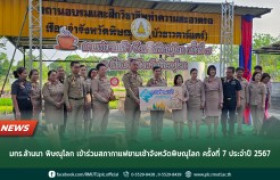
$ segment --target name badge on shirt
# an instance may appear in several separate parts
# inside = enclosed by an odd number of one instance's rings
[[[231,84],[232,85],[236,85],[236,81],[232,81]]]

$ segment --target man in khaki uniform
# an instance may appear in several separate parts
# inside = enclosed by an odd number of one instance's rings
[[[150,111],[151,121],[151,125],[152,137],[153,141],[162,141],[162,132],[163,126],[164,110],[160,110],[156,111]],[[153,69],[154,77],[149,80],[147,84],[147,87],[167,87],[167,83],[165,79],[162,78],[162,68],[159,66],[154,66]]]
[[[95,67],[98,71],[98,77],[93,80],[92,81],[91,86],[92,100],[92,105],[95,125],[94,128],[95,133],[100,134],[104,134],[106,131],[108,123],[109,107],[109,102],[116,99],[110,85],[110,83],[106,76],[107,67],[104,64],[100,63]]]
[[[138,63],[136,59],[131,59],[130,62],[130,72],[126,73],[123,77],[122,79],[124,86],[126,90],[126,96],[124,104],[124,108],[126,120],[125,123],[126,133],[126,137],[128,141],[137,142],[137,136],[139,127],[140,111],[139,89],[139,87],[142,87],[142,80],[139,73],[137,72],[138,70]]]
[[[238,112],[237,118],[238,128],[237,130],[238,134],[242,135],[243,133],[242,129],[243,115],[245,108],[246,110],[247,100],[246,94],[248,83],[248,81],[244,78],[243,77],[244,69],[241,67],[240,67],[236,69],[237,77],[237,79],[240,83],[242,88],[240,92],[240,106],[241,107],[237,108],[237,114]]]
[[[80,70],[80,63],[75,61],[73,61],[72,63],[71,61],[71,66],[72,74],[66,77],[64,85],[64,96],[67,109],[67,123],[66,128],[68,135],[80,136],[82,135],[83,115],[84,111],[83,107],[84,107],[85,90],[84,86],[83,79],[79,74]]]

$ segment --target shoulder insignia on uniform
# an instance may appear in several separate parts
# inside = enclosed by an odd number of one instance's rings
[[[126,73],[125,72],[124,76],[130,75],[130,72]]]

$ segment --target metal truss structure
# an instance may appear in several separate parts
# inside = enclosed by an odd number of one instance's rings
[[[234,23],[234,2],[227,2],[227,1],[221,4],[221,31],[220,50],[220,76],[224,76],[226,66],[231,64],[232,63],[233,53],[233,47]]]
[[[35,59],[39,60],[40,62],[40,67],[39,67],[41,74],[42,72],[42,26],[42,0],[29,0],[28,8],[29,24],[29,49],[30,67],[33,67],[33,63]],[[36,50],[40,51],[39,52],[38,56],[36,58],[33,53]],[[42,74],[40,77],[40,87],[42,87]]]

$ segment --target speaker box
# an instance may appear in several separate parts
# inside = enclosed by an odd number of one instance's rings
[[[268,119],[264,121],[262,128],[262,134],[267,137],[274,138],[280,138],[280,120],[273,116]]]

